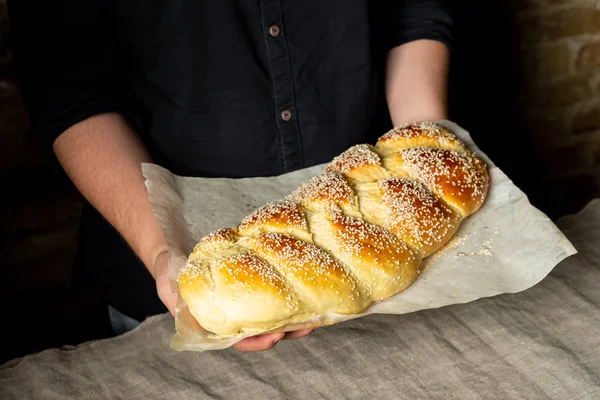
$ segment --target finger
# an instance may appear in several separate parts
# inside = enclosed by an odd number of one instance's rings
[[[285,335],[283,339],[287,340],[288,339],[294,339],[302,337],[307,336],[313,332],[315,328],[307,328],[309,329],[304,329],[296,331],[289,332]]]
[[[273,333],[269,334],[251,337],[242,340],[234,345],[237,350],[241,352],[247,352],[262,351],[267,350],[272,348],[284,337],[284,333]]]
[[[175,312],[177,300],[176,294],[171,292],[169,282],[161,277],[159,277],[156,282],[157,290],[159,297],[166,307],[171,314],[171,315],[175,316]]]
[[[177,300],[174,294],[169,293],[161,298],[166,307],[172,316],[176,316],[176,312],[175,312]]]

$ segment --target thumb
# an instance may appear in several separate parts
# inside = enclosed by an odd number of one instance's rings
[[[157,255],[154,265],[154,270],[157,292],[160,299],[165,305],[171,314],[175,317],[175,311],[177,300],[176,294],[171,291],[171,286],[168,275],[168,253],[166,250]]]

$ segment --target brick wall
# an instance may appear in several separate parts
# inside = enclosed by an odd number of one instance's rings
[[[588,0],[511,0],[510,6],[519,30],[519,57],[521,65],[522,85],[519,95],[523,135],[528,139],[529,145],[542,162],[544,176],[552,191],[548,194],[556,196],[556,213],[572,212],[593,196],[600,196],[600,2]]]

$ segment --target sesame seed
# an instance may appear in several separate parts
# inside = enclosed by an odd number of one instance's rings
[[[335,172],[329,172],[313,178],[302,185],[288,197],[289,199],[305,207],[311,207],[314,203],[323,204],[327,206],[334,205],[338,205],[342,206],[347,205],[356,206],[355,192],[343,176]]]
[[[458,137],[446,128],[432,122],[420,122],[416,123],[407,123],[392,129],[382,136],[375,147],[383,149],[386,154],[390,152],[396,152],[404,148],[408,148],[423,145],[452,149],[460,151],[468,151]]]
[[[487,175],[480,162],[473,156],[450,150],[428,148],[424,147],[416,147],[401,151],[405,166],[413,177],[423,183],[438,195],[446,199],[455,206],[462,205],[463,207],[458,207],[463,213],[468,214],[463,208],[466,203],[458,200],[469,196],[477,203],[483,202],[484,192],[487,187]]]
[[[292,201],[284,199],[279,201],[271,202],[259,208],[242,220],[238,228],[241,231],[246,231],[256,227],[259,229],[271,224],[276,223],[280,225],[285,225],[291,228],[297,228],[308,232],[308,225],[301,208]]]
[[[248,291],[262,286],[278,293],[285,299],[290,310],[304,303],[312,293],[320,291],[338,294],[331,303],[347,307],[342,302],[354,302],[362,307],[382,298],[383,286],[396,287],[406,281],[405,268],[409,267],[417,274],[421,271],[415,266],[427,251],[449,240],[461,220],[484,201],[489,178],[484,163],[468,150],[461,141],[446,128],[429,122],[402,125],[393,129],[381,137],[375,146],[364,144],[354,146],[333,159],[322,174],[307,181],[284,199],[266,204],[244,218],[236,228],[216,231],[201,239],[179,276],[195,277],[203,275],[214,286],[213,273],[219,271],[225,284],[236,284]],[[478,254],[491,255],[491,241]],[[331,310],[314,309],[313,314],[320,314]]]
[[[458,216],[451,209],[441,202],[439,198],[422,184],[414,180],[392,178],[379,181],[383,196],[383,202],[387,207],[385,225],[401,237],[410,240],[410,244],[418,248],[435,245],[445,238],[451,226],[457,222]]]
[[[381,158],[374,152],[372,147],[366,144],[360,144],[352,147],[338,156],[334,158],[325,170],[326,173],[333,172],[338,172],[344,174],[346,174],[355,169],[363,166],[372,165],[381,165]]]

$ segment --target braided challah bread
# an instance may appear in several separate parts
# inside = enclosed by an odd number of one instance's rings
[[[218,230],[201,239],[178,276],[179,293],[194,317],[203,328],[222,337],[271,331],[288,324],[302,322],[323,313],[358,314],[375,302],[387,299],[408,287],[421,272],[421,262],[451,239],[463,219],[478,210],[486,198],[489,182],[486,165],[446,128],[433,123],[413,123],[396,128],[383,135],[374,146],[363,144],[352,147],[334,159],[319,176],[308,181],[284,199],[264,205],[247,217],[235,228]]]

